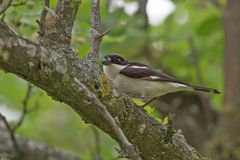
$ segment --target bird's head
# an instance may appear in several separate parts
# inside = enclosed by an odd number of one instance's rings
[[[128,63],[128,61],[121,56],[117,54],[111,54],[104,56],[102,63],[102,64],[108,66],[106,65],[115,64],[122,66],[126,66]]]

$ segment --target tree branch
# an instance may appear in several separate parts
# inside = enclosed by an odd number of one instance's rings
[[[143,160],[168,159],[194,159],[199,160],[203,158],[198,155],[195,149],[188,145],[180,132],[174,133],[172,137],[172,143],[166,145],[164,139],[167,135],[167,130],[166,126],[160,124],[149,116],[143,111],[136,106],[132,104],[130,100],[123,94],[116,93],[111,89],[106,91],[101,78],[101,72],[98,67],[89,61],[80,61],[72,50],[68,49],[48,49],[26,39],[22,38],[11,31],[7,25],[0,21],[0,47],[1,51],[0,58],[0,69],[13,73],[32,83],[46,91],[53,99],[66,103],[76,111],[82,118],[84,120],[95,125],[104,131],[120,143],[120,142],[115,133],[109,126],[106,120],[95,106],[95,105],[89,102],[90,101],[89,96],[79,90],[78,85],[75,81],[76,78],[98,97],[102,104],[108,106],[108,110],[114,117],[118,117],[122,129],[126,136],[131,142],[135,146],[139,149],[139,153]],[[7,58],[2,58],[2,53],[7,54]]]
[[[18,158],[18,160],[48,160],[52,159],[63,160],[78,160],[80,159],[76,156],[72,154],[64,152],[49,146],[41,144],[37,142],[24,139],[17,137],[16,136],[16,141],[21,149],[21,158]],[[11,149],[13,147],[9,145],[12,143],[12,139],[8,136],[9,133],[5,131],[5,128],[2,128],[1,125],[0,126],[0,152],[0,159],[2,158],[1,155],[5,155],[6,159],[11,159],[15,158],[15,156]],[[0,124],[2,122],[0,118]]]
[[[105,31],[101,31],[100,13],[100,0],[91,0],[91,27],[90,40],[90,44],[91,46],[90,51],[87,57],[88,61],[89,60],[97,61],[99,57],[99,47],[103,36],[110,32],[110,29],[108,29]]]
[[[7,128],[8,133],[10,136],[10,140],[9,140],[13,147],[16,152],[17,156],[21,155],[20,154],[20,149],[16,139],[15,134],[11,127],[4,116],[0,113],[0,122],[2,121],[4,123],[6,130]]]
[[[43,10],[42,16],[47,18],[45,18],[40,20],[42,26],[44,26],[45,30],[42,34],[41,30],[41,26],[40,28],[40,34],[41,32],[39,39],[40,39],[40,43],[46,46],[50,47],[63,45],[65,46],[69,46],[71,42],[71,35],[72,29],[76,14],[78,10],[81,0],[59,0],[56,7],[55,11],[55,15],[49,12],[47,12],[45,6]],[[46,2],[48,0],[44,0],[45,2],[45,5],[49,3]],[[41,22],[41,20],[45,20],[45,22]]]
[[[79,80],[75,79],[75,81],[78,85],[79,86],[79,90],[85,93],[96,107],[97,107],[97,109],[102,115],[106,120],[108,122],[121,145],[122,146],[122,150],[124,154],[124,156],[130,158],[134,160],[141,160],[141,158],[137,152],[136,151],[133,145],[130,143],[120,127],[116,121],[117,117],[115,118],[113,118],[111,114],[108,111],[106,106],[102,104],[96,96],[96,95],[89,91],[87,87],[80,82]]]
[[[21,126],[25,118],[25,117],[28,113],[33,111],[39,107],[39,104],[37,100],[32,108],[28,108],[27,105],[30,98],[31,91],[33,86],[32,87],[29,83],[28,86],[27,92],[25,98],[24,98],[22,103],[23,107],[22,110],[22,114],[18,122],[12,127],[12,131],[15,133],[17,129]]]
[[[5,11],[6,13],[6,10],[12,5],[12,1],[14,0],[8,0],[8,2],[4,5],[0,11],[0,15],[4,13]],[[0,4],[1,6],[2,1]]]
[[[99,56],[99,48],[101,41],[101,37],[99,32],[100,26],[100,13],[99,9],[100,5],[100,0],[91,0],[91,27],[90,40],[90,44],[91,46],[90,51],[88,55],[88,59],[94,60],[98,60]]]
[[[32,89],[32,87],[29,83],[28,88],[28,89],[25,97],[22,103],[23,105],[22,114],[18,122],[12,127],[11,126],[7,121],[5,117],[0,113],[0,122],[3,122],[10,136],[11,141],[15,152],[13,154],[15,158],[21,158],[22,156],[22,149],[20,148],[15,136],[16,130],[21,126],[26,115],[28,113],[32,111],[38,107],[38,103],[35,103],[35,106],[32,108],[28,109],[27,106],[28,101],[29,101],[31,89]],[[0,131],[1,129],[1,124],[0,126]]]
[[[46,8],[47,7],[49,7],[49,0],[44,0],[44,8],[41,14],[40,21],[37,20],[37,22],[39,26],[39,33],[38,31],[39,36],[44,36],[45,34],[45,25],[46,17],[48,12]]]

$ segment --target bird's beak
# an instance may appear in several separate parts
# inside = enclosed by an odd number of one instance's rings
[[[107,65],[111,64],[111,60],[104,58],[106,59],[103,59],[102,63],[103,65]]]

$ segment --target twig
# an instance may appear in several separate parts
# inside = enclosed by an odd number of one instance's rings
[[[20,153],[20,149],[16,139],[15,134],[11,127],[7,121],[5,117],[6,116],[3,116],[0,112],[0,120],[1,118],[4,123],[7,129],[9,134],[14,148],[19,155]]]
[[[44,0],[44,8],[41,14],[40,21],[37,20],[37,22],[39,25],[39,30],[38,34],[41,36],[44,36],[45,32],[45,24],[47,13],[48,12],[47,8],[49,8],[49,1],[51,0]]]
[[[12,131],[15,133],[17,129],[21,126],[25,118],[25,117],[28,113],[33,111],[39,107],[39,105],[38,101],[36,101],[33,107],[28,109],[27,107],[28,101],[29,101],[32,89],[32,85],[30,84],[28,84],[28,87],[26,95],[23,101],[22,102],[23,107],[22,110],[22,114],[19,120],[15,125],[16,126],[12,127]]]
[[[100,6],[100,0],[91,0],[91,24],[93,25],[91,25],[93,29],[98,30],[100,27],[100,8],[99,10]]]
[[[101,39],[99,34],[98,31],[100,27],[100,10],[99,12],[100,4],[100,0],[91,0],[91,25],[90,42],[91,47],[90,49],[90,53],[88,55],[88,59],[95,60],[97,60],[99,57],[99,48]]]
[[[22,110],[22,114],[18,122],[12,127],[10,125],[7,121],[5,117],[0,113],[0,118],[4,123],[10,135],[11,140],[16,151],[19,157],[21,155],[21,151],[18,144],[16,140],[15,133],[17,129],[21,126],[27,113],[28,113],[35,110],[39,105],[38,101],[36,101],[34,106],[32,108],[28,109],[27,107],[28,101],[29,101],[32,89],[32,87],[29,83],[28,86],[28,87],[26,95],[22,102],[23,107]]]
[[[14,0],[9,0],[7,4],[5,4],[2,8],[2,10],[0,10],[0,15],[4,13],[12,4],[12,1]]]
[[[107,29],[100,34],[98,38],[101,38],[110,32],[110,28]]]
[[[141,158],[137,152],[134,146],[130,143],[120,127],[116,121],[109,112],[104,104],[102,104],[95,94],[91,92],[88,88],[77,79],[75,77],[74,81],[78,84],[79,90],[85,93],[96,107],[97,109],[111,126],[115,134],[120,142],[122,146],[122,150],[126,157],[135,160],[141,160]]]
[[[100,29],[101,25],[100,18],[100,0],[91,0],[91,25],[90,42],[90,46],[91,46],[89,54],[88,53],[87,59],[90,60],[97,61],[99,57],[99,47],[103,36],[110,32],[110,29],[106,29],[108,30],[104,31],[101,33]]]

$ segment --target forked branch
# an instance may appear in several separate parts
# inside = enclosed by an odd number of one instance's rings
[[[101,28],[100,13],[100,0],[91,0],[91,25],[90,42],[90,47],[91,45],[90,51],[87,58],[88,60],[97,61],[99,58],[99,49],[101,41],[103,36],[110,32],[110,29],[108,29],[104,31],[103,32]]]
[[[74,22],[81,0],[58,0],[57,5],[54,12],[49,7],[49,0],[44,0],[44,6],[40,21],[40,35],[39,39],[41,44],[48,47],[61,46],[59,45],[69,47],[71,42],[71,35]]]

